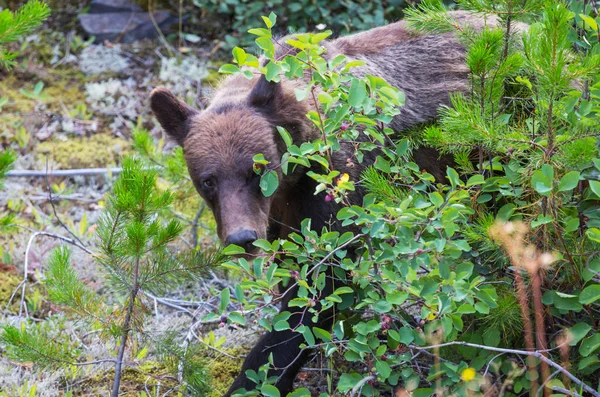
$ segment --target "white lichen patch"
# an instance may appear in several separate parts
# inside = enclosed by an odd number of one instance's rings
[[[120,45],[116,45],[109,47],[102,45],[91,45],[83,49],[80,58],[80,68],[86,75],[95,75],[110,72],[121,72],[125,70],[129,67],[129,61],[122,53]]]
[[[86,99],[92,110],[100,114],[113,117],[113,121],[110,125],[111,129],[116,130],[125,126],[125,120],[135,121],[138,116],[144,112],[143,105],[135,90],[137,83],[133,78],[123,80],[111,79],[96,83],[89,83],[85,85]]]

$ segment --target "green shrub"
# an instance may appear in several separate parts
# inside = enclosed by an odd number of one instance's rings
[[[285,130],[278,128],[288,148],[281,161],[283,172],[310,165],[322,171],[307,174],[318,182],[317,191],[326,191],[330,199],[345,203],[345,194],[361,182],[370,190],[362,206],[346,205],[336,216],[344,226],[355,226],[359,233],[311,229],[310,220],[305,220],[300,231],[283,240],[254,242],[266,255],[260,258],[231,260],[224,265],[242,279],[236,296],[222,295],[222,303],[234,299],[246,306],[246,313],[261,307],[260,325],[267,330],[291,329],[286,320],[291,313],[265,309],[259,302],[276,302],[282,298],[273,288],[282,281],[300,286],[298,296],[291,300],[290,308],[317,317],[332,307],[338,308],[333,330],[296,326],[306,347],[318,347],[327,358],[340,351],[348,363],[361,363],[361,369],[342,373],[336,389],[340,392],[372,396],[397,387],[415,395],[484,395],[495,387],[505,395],[569,390],[596,394],[600,330],[595,319],[600,292],[600,160],[599,156],[600,70],[600,45],[598,41],[598,18],[593,19],[593,9],[581,2],[541,1],[463,1],[464,8],[499,17],[502,28],[487,28],[478,33],[449,18],[440,1],[423,1],[420,9],[406,11],[411,27],[427,32],[454,32],[468,47],[466,59],[471,72],[471,95],[452,95],[452,108],[441,108],[439,123],[422,129],[420,136],[388,142],[392,131],[385,126],[402,104],[402,94],[378,77],[354,78],[351,69],[359,64],[341,56],[325,62],[319,42],[332,33],[301,34],[286,43],[298,49],[298,54],[275,60],[272,39],[275,14],[263,19],[267,28],[251,30],[269,62],[258,70],[270,81],[310,76],[306,91],[297,90],[297,97],[315,96],[315,108],[306,115],[322,133],[323,138],[296,147]],[[356,182],[331,167],[328,153],[340,147],[340,140],[355,140],[361,133],[366,137],[357,144],[358,154],[377,148],[381,151],[374,165]],[[453,169],[447,171],[448,185],[441,185],[411,161],[411,148],[423,142],[454,155],[462,175]],[[253,76],[246,68],[257,68],[257,60],[238,47],[233,50],[235,65],[224,65],[221,71]],[[257,383],[256,389],[266,395],[279,396],[266,373],[272,362],[247,375]],[[266,167],[260,178],[264,195],[270,195],[278,186],[277,177],[260,154],[253,161]],[[508,35],[517,19],[535,21],[515,44]],[[323,295],[325,271],[347,283],[328,296]],[[242,312],[214,313],[215,318],[226,313],[229,322],[246,324]],[[407,304],[421,308],[418,321],[407,310]],[[224,250],[233,255],[244,251],[231,245]],[[303,387],[294,396],[311,394]],[[349,255],[349,244],[356,248],[355,255]]]
[[[277,28],[283,27],[290,32],[302,32],[315,30],[321,24],[340,34],[372,28],[397,19],[401,16],[401,11],[406,5],[405,0],[378,0],[374,1],[360,0],[354,0],[339,2],[334,2],[326,0],[295,0],[291,1],[279,0],[258,1],[250,0],[230,0],[226,1],[212,0],[193,0],[194,4],[203,11],[217,16],[222,26],[227,26],[227,30],[221,33],[225,35],[225,44],[230,47],[236,45],[248,45],[252,43],[244,33],[253,27],[252,22],[260,19],[260,15],[267,15],[271,12],[275,13],[280,21]],[[278,34],[286,34],[286,30],[279,30]]]

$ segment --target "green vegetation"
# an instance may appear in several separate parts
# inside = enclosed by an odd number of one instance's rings
[[[144,328],[145,301],[186,280],[197,278],[217,257],[204,255],[198,252],[177,255],[169,250],[168,245],[180,235],[182,227],[175,218],[164,224],[156,215],[166,209],[173,200],[171,193],[156,189],[157,170],[143,167],[141,159],[128,158],[123,161],[123,172],[116,181],[98,224],[99,252],[94,255],[97,263],[103,270],[106,286],[117,299],[114,305],[109,305],[80,279],[72,265],[71,252],[65,245],[54,250],[47,265],[44,282],[50,302],[60,306],[93,329],[98,331],[107,342],[113,344],[117,355],[116,359],[106,359],[101,362],[114,362],[115,368],[113,395],[118,395],[126,347]],[[35,362],[45,367],[60,367],[66,365],[94,365],[77,361],[82,352],[65,339],[54,342],[44,330],[44,326],[32,324],[28,327],[4,326],[2,341],[6,344],[8,357]],[[183,372],[184,376],[194,377],[198,370],[197,366]]]
[[[358,64],[340,56],[327,63],[322,57],[319,42],[331,33],[301,34],[286,43],[298,49],[299,55],[275,59],[271,38],[275,15],[263,19],[267,28],[252,30],[269,61],[261,70],[269,81],[278,81],[281,73],[291,80],[310,70],[308,91],[296,95],[317,97],[316,108],[307,114],[325,138],[296,147],[283,129],[279,131],[289,148],[282,161],[284,174],[309,163],[321,165],[321,173],[309,172],[330,199],[345,203],[345,193],[364,183],[370,192],[362,206],[348,205],[337,214],[338,221],[358,227],[359,233],[312,230],[309,220],[286,240],[255,242],[267,255],[261,258],[232,260],[224,265],[243,279],[242,288],[252,294],[233,296],[250,312],[260,300],[278,301],[272,286],[283,279],[300,285],[300,293],[289,306],[316,317],[331,307],[354,309],[337,315],[333,331],[297,326],[306,347],[317,346],[327,358],[341,350],[347,363],[369,363],[364,370],[344,372],[334,390],[321,394],[354,393],[370,396],[398,387],[414,395],[483,395],[496,386],[505,395],[569,390],[597,395],[598,340],[597,314],[600,229],[600,161],[599,157],[600,51],[597,20],[592,8],[580,2],[540,1],[462,1],[460,6],[499,19],[501,27],[475,31],[448,16],[440,1],[427,1],[405,13],[412,27],[425,32],[454,32],[465,43],[472,84],[469,96],[452,95],[452,107],[441,109],[439,123],[422,129],[420,136],[391,143],[385,137],[393,132],[382,123],[397,113],[403,97],[380,78],[371,75],[362,80],[352,77],[352,68]],[[327,153],[340,147],[340,140],[353,140],[362,132],[369,138],[357,145],[358,151],[381,150],[373,167],[356,182],[331,167]],[[448,185],[441,185],[411,162],[411,148],[424,143],[454,155],[457,168],[447,171]],[[261,155],[254,160],[267,166],[260,179],[264,195],[271,195],[279,182]],[[237,47],[233,52],[236,65],[224,65],[222,71],[238,73],[256,60]],[[289,329],[288,313],[273,313],[258,322],[266,329]],[[264,366],[253,378],[263,394],[278,396]],[[323,295],[325,271],[348,283],[328,296]],[[514,34],[518,20],[532,22],[527,32]],[[230,322],[245,324],[242,313],[226,313]],[[408,306],[421,308],[418,321],[408,313]],[[354,257],[345,248],[350,242],[358,248]],[[308,389],[298,389],[294,395],[310,395]],[[239,247],[229,246],[226,253],[239,253]],[[422,355],[433,357],[416,365]],[[524,364],[514,364],[517,356]]]
[[[260,71],[273,81],[312,71],[308,89],[297,96],[315,95],[316,106],[308,115],[325,138],[295,147],[284,129],[278,131],[287,143],[284,172],[310,165],[321,171],[310,173],[330,200],[345,203],[348,192],[362,185],[369,192],[361,206],[345,205],[336,218],[357,232],[338,233],[312,229],[309,221],[287,239],[254,243],[268,255],[252,259],[224,257],[215,249],[214,221],[189,180],[181,148],[168,151],[147,111],[146,96],[153,86],[164,83],[197,106],[204,88],[219,81],[213,70],[200,85],[170,63],[168,81],[157,78],[163,59],[157,58],[145,79],[131,80],[123,70],[85,72],[76,59],[92,42],[58,32],[30,42],[22,38],[49,16],[47,6],[35,0],[16,11],[0,10],[0,67],[12,70],[0,83],[0,184],[16,160],[42,170],[47,155],[63,168],[123,165],[123,174],[83,184],[78,179],[25,180],[16,197],[0,201],[0,265],[1,355],[8,373],[20,361],[23,371],[0,395],[35,395],[52,373],[57,393],[147,395],[221,396],[237,374],[251,341],[227,340],[232,331],[287,329],[286,313],[277,312],[278,282],[301,285],[291,307],[317,317],[332,306],[337,312],[333,329],[294,328],[306,347],[316,348],[320,396],[433,395],[599,395],[600,347],[600,17],[588,1],[530,0],[459,0],[457,6],[500,19],[500,28],[474,31],[449,18],[441,1],[421,1],[418,8],[403,9],[404,1],[229,1],[195,0],[184,5],[221,25],[212,34],[224,38],[223,48],[249,44],[248,29],[266,13],[256,43],[269,61]],[[309,30],[322,23],[337,34],[376,26],[399,17],[401,11],[419,32],[453,32],[465,43],[471,76],[470,96],[453,95],[452,107],[440,109],[439,121],[392,141],[385,123],[402,110],[403,96],[380,76],[354,77],[352,72],[359,64],[341,56],[325,63],[319,43],[333,33],[300,34],[290,43],[299,53],[273,60],[273,34]],[[362,134],[367,138],[357,145],[356,160],[369,150],[380,150],[377,160],[357,181],[331,166],[328,155],[344,140],[354,140]],[[412,150],[426,144],[454,156],[455,168],[447,170],[447,184],[439,184],[412,161]],[[106,64],[143,65],[158,44],[101,51],[120,61]],[[237,73],[256,65],[256,58],[237,46],[233,51],[235,65],[222,65],[221,71]],[[257,388],[245,395],[278,396],[265,366],[253,375]],[[260,182],[264,195],[273,195],[280,182],[263,157],[254,160],[265,167]],[[327,271],[347,283],[326,297],[322,289]],[[318,395],[304,376],[292,396]],[[180,0],[157,0],[155,6],[182,7]],[[514,32],[517,21],[531,24],[526,33]],[[34,202],[39,193],[55,195],[52,201]],[[80,203],[81,192],[98,191],[98,195]],[[224,254],[241,254],[240,247],[229,246]],[[204,63],[189,58],[199,71]],[[120,158],[135,151],[139,157]]]
[[[50,15],[50,11],[46,4],[38,0],[30,0],[14,13],[7,9],[0,11],[0,66],[9,70],[15,64],[14,60],[18,54],[13,52],[8,51],[2,46],[8,43],[16,41],[21,37],[31,32],[43,22]]]

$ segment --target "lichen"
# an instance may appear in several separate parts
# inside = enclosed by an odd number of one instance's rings
[[[87,138],[72,138],[66,141],[50,141],[39,144],[36,149],[40,159],[44,159],[46,152],[56,162],[65,168],[84,168],[105,167],[118,164],[120,157],[131,151],[131,146],[128,141],[105,134],[97,134]]]
[[[129,67],[129,61],[122,53],[120,45],[113,45],[111,48],[103,45],[91,45],[83,49],[80,59],[80,67],[83,72],[88,75],[94,75],[103,74],[107,72],[121,72]]]
[[[132,78],[124,80],[111,79],[96,83],[90,83],[86,84],[85,89],[88,103],[94,111],[102,115],[111,116],[113,120],[111,128],[116,130],[122,127],[125,119],[134,121],[147,110],[145,104],[136,93],[137,82]]]

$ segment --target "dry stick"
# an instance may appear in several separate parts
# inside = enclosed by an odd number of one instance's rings
[[[118,174],[122,172],[122,168],[118,167],[111,168],[95,168],[71,169],[46,171],[32,170],[12,170],[7,173],[6,177],[45,177],[49,176],[62,177],[85,176],[103,175],[114,174]]]
[[[556,386],[552,386],[552,390],[569,395],[575,397],[581,397],[578,393]]]
[[[520,305],[524,328],[524,334],[525,344],[528,351],[534,351],[533,329],[529,312],[529,305],[526,288],[522,277],[518,268],[514,272],[515,277],[515,281],[517,289],[517,294],[519,298],[519,305]],[[536,368],[536,363],[534,357],[528,356],[527,361],[530,375],[531,387],[530,395],[536,395],[537,391]]]
[[[197,247],[198,243],[198,225],[200,218],[206,207],[206,205],[204,201],[203,201],[192,223],[192,242],[194,250]]]
[[[137,257],[135,264],[133,274],[133,284],[129,304],[123,326],[121,343],[119,347],[115,370],[115,375],[111,397],[118,397],[119,393],[121,375],[124,353],[130,329],[130,324],[134,308],[135,301],[139,288],[138,281],[138,277],[140,261]]]
[[[361,390],[366,382],[377,379],[374,376],[370,375],[369,376],[362,378],[352,389],[350,395],[350,397],[354,397],[359,390]]]
[[[22,283],[21,298],[21,302],[19,308],[19,316],[20,318],[23,312],[23,307],[25,310],[25,315],[27,319],[28,313],[27,308],[25,302],[25,291],[27,283],[28,268],[29,260],[29,254],[33,240],[42,233],[40,232],[35,232],[30,238],[26,247],[24,263],[24,276]]]
[[[598,392],[576,377],[557,363],[547,357],[541,351],[530,351],[514,349],[500,348],[483,345],[460,341],[453,341],[436,345],[426,346],[418,346],[411,344],[410,347],[419,350],[429,350],[443,347],[456,345],[461,346],[466,346],[491,351],[508,353],[513,354],[530,356],[536,358],[546,363],[568,377],[572,381],[594,397],[600,397],[600,392]]]
[[[50,179],[48,173],[48,157],[46,154],[46,180],[48,191],[49,201],[53,210],[55,217],[59,223],[61,227],[67,231],[67,233],[74,237],[82,246],[86,246],[85,245],[78,236],[65,225],[59,217],[55,207],[52,195],[52,189],[50,183]]]
[[[542,289],[542,283],[539,270],[540,266],[536,266],[536,270],[531,274],[534,302],[534,315],[536,327],[536,333],[537,347],[538,351],[542,351],[542,355],[547,356],[547,352],[543,352],[547,349],[547,343],[545,331],[544,310],[541,293]],[[548,364],[544,361],[541,362],[542,384],[546,384],[550,376]],[[551,391],[543,386],[544,388],[544,396],[548,397]]]

